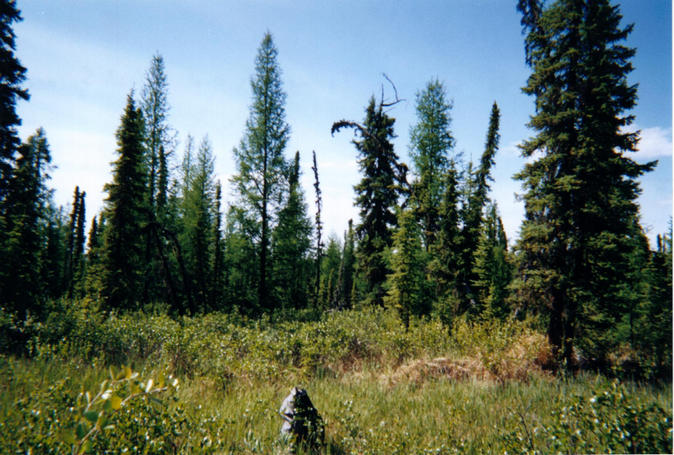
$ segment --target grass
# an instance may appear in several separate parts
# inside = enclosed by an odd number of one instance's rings
[[[396,322],[390,314],[346,313],[320,323],[297,323],[292,334],[283,334],[272,325],[245,326],[223,324],[213,319],[184,321],[181,329],[161,319],[157,325],[165,330],[161,342],[148,351],[148,343],[139,343],[147,356],[128,353],[127,359],[145,380],[179,368],[179,390],[165,394],[162,406],[142,401],[118,412],[113,430],[99,434],[92,447],[93,451],[152,453],[171,453],[167,448],[184,453],[286,453],[288,449],[278,436],[282,420],[276,412],[293,385],[305,388],[326,423],[326,453],[340,454],[475,453],[549,453],[560,449],[548,437],[560,428],[572,435],[578,428],[585,432],[584,421],[560,423],[559,411],[567,408],[576,396],[582,403],[611,389],[610,380],[598,375],[584,375],[570,379],[558,379],[542,371],[535,358],[544,357],[545,345],[532,341],[536,334],[525,327],[479,325],[454,327],[453,336],[461,335],[460,341],[433,331],[438,328],[420,322],[408,332],[394,333]],[[31,446],[34,453],[57,453],[65,447],[63,428],[72,429],[82,418],[76,415],[79,392],[95,392],[109,375],[105,352],[93,357],[79,345],[60,343],[41,347],[34,359],[0,358],[0,449],[3,453]],[[636,409],[634,416],[646,415],[645,406],[658,405],[669,419],[664,427],[652,426],[655,432],[671,431],[672,386],[623,383],[618,389],[625,397],[624,409]],[[590,434],[587,438],[596,452],[607,452],[612,442],[595,442],[596,436]],[[333,347],[333,351],[324,353],[314,349],[316,344]],[[152,327],[144,325],[150,339],[158,338]],[[119,343],[101,339],[118,353]],[[573,440],[567,448],[584,447]],[[110,336],[99,330],[95,336]],[[115,334],[126,333],[115,326]],[[312,341],[318,332],[323,339]],[[80,350],[87,356],[72,355]],[[133,328],[144,324],[134,321]]]

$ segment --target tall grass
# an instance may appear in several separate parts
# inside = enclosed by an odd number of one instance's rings
[[[590,423],[577,405],[598,396],[623,397],[604,419],[622,425],[626,419],[640,422],[651,431],[637,436],[658,449],[658,431],[671,451],[671,385],[613,384],[601,376],[587,375],[572,379],[558,379],[543,371],[549,350],[544,338],[526,323],[458,322],[449,330],[439,322],[415,320],[406,331],[395,313],[379,310],[336,313],[316,322],[245,321],[235,316],[214,315],[176,320],[163,316],[134,315],[84,318],[81,310],[71,307],[63,318],[61,331],[38,327],[33,330],[33,359],[0,358],[0,452],[59,453],[73,445],[68,438],[79,421],[78,407],[85,391],[95,392],[109,376],[109,365],[130,364],[146,380],[167,373],[178,374],[180,389],[163,397],[163,405],[142,397],[115,413],[113,428],[100,432],[91,444],[92,451],[155,453],[286,453],[288,449],[280,439],[281,418],[276,414],[281,402],[295,384],[305,388],[326,423],[326,453],[342,454],[473,453],[550,453],[566,449],[555,442],[568,437],[567,446],[601,453],[618,448],[621,440],[589,435],[579,442],[571,437],[578,430],[604,431]],[[589,406],[587,410],[602,413],[607,409]],[[570,408],[564,421],[559,415]]]

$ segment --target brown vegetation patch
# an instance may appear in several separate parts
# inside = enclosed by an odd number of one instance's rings
[[[396,368],[392,372],[380,375],[380,381],[388,385],[395,385],[401,383],[412,383],[420,385],[430,380],[443,380],[465,381],[469,380],[486,381],[502,383],[508,381],[527,381],[533,377],[549,377],[549,373],[545,372],[553,361],[550,345],[542,334],[531,333],[519,337],[506,348],[502,350],[488,352],[478,349],[468,355],[458,358],[441,357],[432,359],[418,359],[410,361]]]
[[[491,374],[478,360],[472,359],[451,359],[442,357],[429,360],[427,359],[420,359],[414,360],[403,365],[394,370],[391,374],[382,376],[381,379],[386,383],[390,385],[394,385],[405,382],[420,385],[429,380],[443,379],[458,380],[467,380],[471,379],[484,380],[492,379]]]

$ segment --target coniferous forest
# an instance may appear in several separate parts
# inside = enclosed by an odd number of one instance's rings
[[[460,159],[452,129],[452,101],[445,82],[433,77],[413,98],[417,118],[409,132],[410,162],[403,162],[393,143],[399,97],[394,81],[384,74],[382,92],[362,101],[362,118],[335,118],[328,134],[351,136],[361,180],[353,187],[353,204],[359,211],[341,238],[325,235],[320,150],[288,150],[291,127],[286,120],[286,93],[273,34],[265,33],[251,62],[249,113],[233,155],[237,171],[226,181],[216,180],[214,151],[209,138],[189,138],[178,147],[177,130],[170,122],[169,79],[161,53],[151,56],[141,87],[129,91],[116,131],[116,152],[103,210],[90,216],[85,189],[75,181],[70,205],[57,207],[49,181],[53,163],[47,132],[41,128],[25,139],[19,137],[18,103],[34,102],[23,85],[29,71],[16,56],[14,25],[23,19],[15,0],[1,0],[0,5],[0,371],[0,451],[4,453],[281,453],[539,453],[672,452],[672,230],[660,233],[652,246],[639,219],[640,178],[659,164],[633,160],[640,134],[629,129],[639,92],[628,80],[635,50],[624,44],[633,26],[623,24],[620,7],[607,0],[519,0],[523,55],[530,72],[522,88],[536,105],[528,126],[533,135],[519,145],[527,164],[512,178],[522,183],[525,212],[518,238],[507,238],[498,205],[490,194],[495,156],[500,152],[500,105],[484,106],[484,148],[474,161]],[[304,384],[326,425],[321,441],[279,438],[281,420],[275,412],[289,388]],[[313,193],[300,185],[301,162],[312,162]]]

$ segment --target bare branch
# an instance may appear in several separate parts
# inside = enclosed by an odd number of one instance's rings
[[[397,89],[395,85],[386,73],[382,73],[383,77],[389,82],[393,89],[395,97],[395,100],[389,103],[384,103],[383,100],[383,86],[382,89],[382,102],[380,103],[381,107],[390,107],[395,105],[403,101],[405,101],[405,99],[400,99],[398,95]]]

